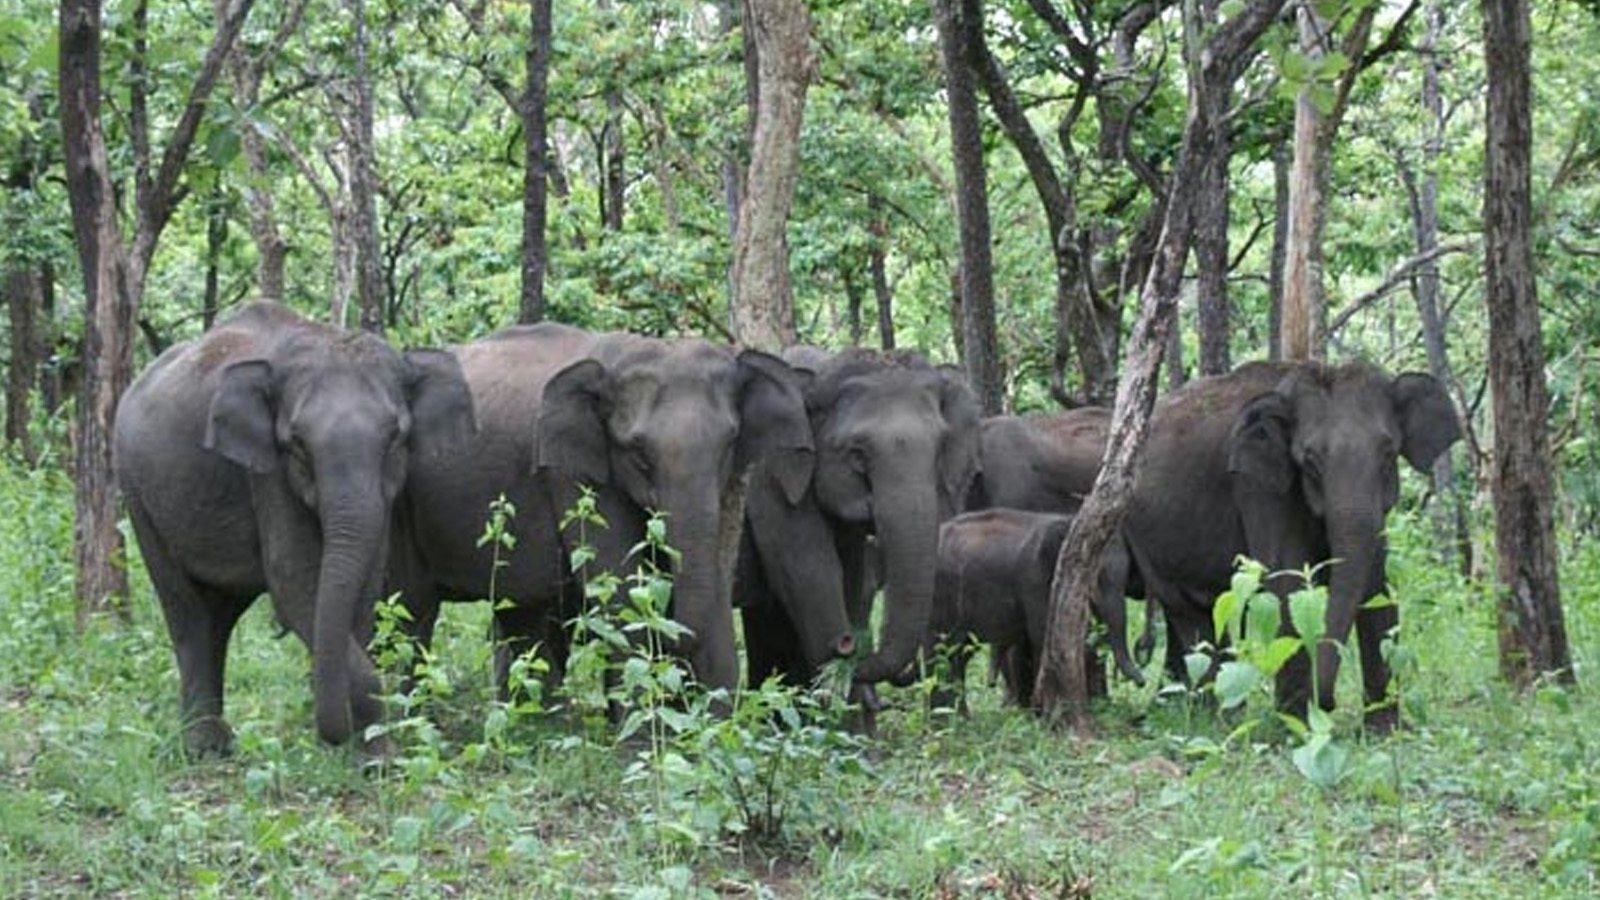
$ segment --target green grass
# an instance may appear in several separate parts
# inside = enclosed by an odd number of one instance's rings
[[[406,752],[385,772],[361,772],[347,753],[314,740],[304,647],[277,636],[264,602],[251,611],[233,640],[228,712],[240,749],[232,759],[188,764],[178,752],[175,667],[157,607],[136,559],[134,623],[99,622],[76,634],[70,592],[70,488],[60,476],[0,467],[0,897],[411,897],[1242,898],[1315,897],[1580,898],[1600,894],[1600,712],[1591,690],[1510,694],[1497,682],[1492,611],[1487,596],[1432,560],[1424,522],[1396,518],[1390,571],[1416,665],[1403,679],[1412,727],[1387,742],[1363,743],[1355,732],[1356,677],[1346,678],[1335,728],[1352,755],[1346,778],[1325,792],[1296,771],[1290,739],[1228,739],[1244,718],[1119,684],[1096,714],[1096,735],[1087,742],[1053,733],[972,678],[972,716],[965,721],[925,711],[913,690],[893,694],[878,737],[862,749],[810,733],[774,736],[753,722],[721,750],[693,740],[714,722],[691,720],[688,736],[662,749],[636,738],[618,745],[593,714],[503,714],[492,737],[484,606],[449,607],[442,620],[431,719],[401,732]],[[741,837],[718,762],[758,769],[767,752],[790,754],[774,790],[787,815],[774,835]],[[1592,681],[1600,610],[1600,550],[1582,545],[1564,565],[1565,602],[1582,685]],[[660,777],[637,777],[641,760],[654,760]]]

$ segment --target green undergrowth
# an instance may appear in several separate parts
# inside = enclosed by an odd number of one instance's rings
[[[676,701],[674,664],[651,649],[665,639],[660,572],[646,571],[612,585],[631,613],[605,618],[632,640],[609,644],[603,626],[575,653],[570,692],[544,696],[531,663],[518,670],[519,692],[502,704],[489,688],[488,605],[455,604],[442,615],[436,651],[415,692],[395,699],[396,760],[375,770],[315,741],[305,648],[278,635],[266,603],[257,603],[236,633],[229,663],[228,713],[239,739],[233,758],[189,763],[179,751],[175,666],[156,603],[136,558],[131,624],[95,619],[79,634],[71,604],[70,486],[60,475],[0,466],[0,897],[414,897],[1237,898],[1318,897],[1581,898],[1600,892],[1600,711],[1591,690],[1600,617],[1600,550],[1580,542],[1565,561],[1563,589],[1581,689],[1510,693],[1497,680],[1491,599],[1434,558],[1427,520],[1397,515],[1392,523],[1390,576],[1403,621],[1400,687],[1409,726],[1390,740],[1367,742],[1358,733],[1359,680],[1350,666],[1327,739],[1339,759],[1333,776],[1313,777],[1295,755],[1308,741],[1285,727],[1243,727],[1271,710],[1266,694],[1209,700],[1115,682],[1087,740],[1058,733],[1012,707],[972,669],[969,718],[927,710],[917,689],[890,693],[873,740],[838,732],[827,696],[762,688],[732,702],[732,715],[712,715],[717,698]],[[625,692],[633,714],[620,729],[606,721],[607,698]],[[611,687],[597,675],[609,665],[624,673]]]

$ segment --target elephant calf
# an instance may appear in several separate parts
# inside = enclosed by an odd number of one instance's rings
[[[974,640],[989,643],[1012,697],[1022,706],[1031,705],[1031,692],[1047,626],[1053,574],[1059,550],[1070,529],[1072,517],[998,507],[959,515],[941,526],[935,580],[934,605],[923,653],[940,644],[948,647],[951,683],[959,693]],[[1121,588],[1127,576],[1128,556],[1121,542],[1111,542],[1104,557],[1095,611],[1115,633],[1125,633]],[[1125,640],[1116,655],[1125,675],[1142,684],[1143,675],[1128,656]],[[911,679],[909,671],[897,679],[903,684]]]

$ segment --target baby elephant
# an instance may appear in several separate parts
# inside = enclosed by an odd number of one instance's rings
[[[950,684],[960,696],[967,662],[977,641],[987,643],[1012,697],[1019,705],[1029,705],[1048,618],[1052,579],[1059,550],[1072,524],[1071,516],[995,508],[959,515],[941,526],[933,608],[925,648],[948,647]],[[1128,655],[1123,588],[1129,565],[1124,543],[1117,539],[1106,548],[1094,611],[1108,627],[1114,655],[1123,674],[1141,685],[1144,677]],[[908,673],[901,681],[910,681],[914,673]]]

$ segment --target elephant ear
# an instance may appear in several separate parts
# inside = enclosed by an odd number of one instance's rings
[[[810,485],[815,467],[815,447],[803,396],[801,381],[790,367],[778,358],[756,350],[744,350],[738,356],[740,379],[739,399],[740,429],[735,458],[736,471],[742,472],[753,463],[765,460],[790,504],[798,503]]]
[[[1248,402],[1240,412],[1229,437],[1228,448],[1228,470],[1246,477],[1275,493],[1286,493],[1292,485],[1294,477],[1291,446],[1294,424],[1294,411],[1290,399],[1281,393],[1273,391],[1258,396]]]
[[[940,404],[945,426],[939,453],[941,489],[951,509],[944,511],[953,514],[966,499],[973,479],[981,473],[980,460],[981,406],[963,372],[952,367],[942,365],[938,371],[940,379]]]
[[[1073,519],[1066,517],[1056,517],[1044,524],[1038,535],[1037,562],[1044,574],[1046,586],[1051,584],[1060,550],[1070,531]]]
[[[275,433],[274,407],[276,398],[276,387],[271,366],[266,360],[245,360],[228,365],[221,374],[219,388],[211,403],[203,446],[256,474],[268,474],[277,470],[280,462]]]
[[[611,479],[610,450],[604,421],[611,404],[611,379],[603,365],[594,359],[583,359],[558,372],[546,385],[535,430],[535,469],[552,468],[575,480],[596,484],[609,483]]]
[[[405,392],[412,417],[411,452],[435,458],[465,443],[477,430],[472,396],[458,360],[449,352],[433,349],[407,349],[403,355],[405,366]]]
[[[1403,373],[1395,378],[1393,388],[1396,410],[1403,433],[1401,452],[1412,466],[1424,473],[1429,473],[1435,460],[1461,436],[1461,427],[1453,404],[1440,382],[1430,375],[1419,373]]]

